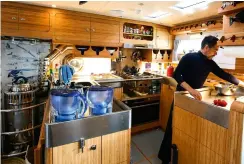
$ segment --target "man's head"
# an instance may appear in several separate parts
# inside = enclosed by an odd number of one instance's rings
[[[201,51],[208,59],[212,59],[216,54],[217,56],[217,53],[219,46],[217,46],[217,42],[219,39],[215,37],[210,35],[211,36],[207,36],[202,40],[201,47]]]

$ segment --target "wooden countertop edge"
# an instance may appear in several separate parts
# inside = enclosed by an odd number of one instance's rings
[[[45,144],[45,124],[47,121],[48,118],[49,120],[49,114],[50,100],[50,96],[46,102],[46,106],[45,108],[43,120],[41,128],[40,135],[37,147],[34,150],[34,164],[40,164],[41,160],[41,149],[43,144]]]
[[[244,114],[244,103],[238,101],[234,101],[231,106],[230,110],[233,111],[238,112]]]

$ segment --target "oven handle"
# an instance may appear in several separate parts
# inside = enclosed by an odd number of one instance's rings
[[[132,109],[143,107],[145,107],[155,105],[159,105],[159,103],[150,103],[152,104],[141,105],[130,107]]]

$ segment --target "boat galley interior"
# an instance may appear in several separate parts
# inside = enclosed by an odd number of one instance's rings
[[[244,1],[198,1],[193,1],[15,1],[1,1],[1,143],[1,163],[6,164],[190,164],[244,164]]]

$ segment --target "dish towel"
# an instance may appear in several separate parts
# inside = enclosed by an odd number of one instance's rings
[[[65,85],[69,84],[72,79],[74,72],[74,70],[71,66],[67,65],[62,65],[59,69],[59,78],[60,82],[65,84]]]

